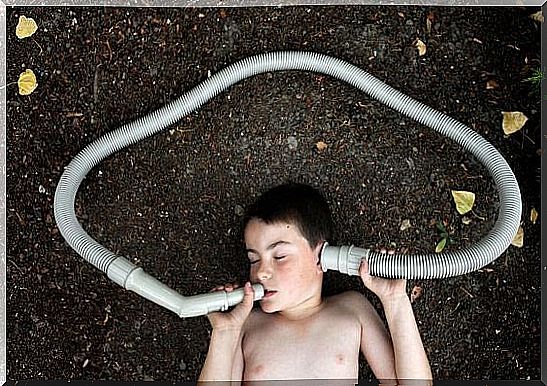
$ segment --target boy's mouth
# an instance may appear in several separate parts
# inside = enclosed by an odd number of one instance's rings
[[[278,292],[274,290],[270,290],[266,289],[264,291],[264,297],[262,298],[268,298],[276,294]]]

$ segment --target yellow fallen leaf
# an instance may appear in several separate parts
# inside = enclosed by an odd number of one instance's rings
[[[536,224],[537,218],[538,217],[538,213],[535,208],[532,208],[531,210],[530,217],[530,221],[534,224]]]
[[[436,246],[435,252],[438,253],[442,252],[442,251],[446,245],[447,240],[448,239],[444,238],[440,240]]]
[[[517,112],[502,112],[503,116],[503,120],[502,127],[505,134],[508,135],[518,131],[522,128],[528,119],[522,112],[515,111]]]
[[[542,12],[541,10],[537,12],[533,14],[532,14],[529,16],[532,20],[537,21],[543,23],[544,21],[544,15],[543,17]]]
[[[475,194],[471,192],[463,191],[457,191],[451,190],[451,191],[458,213],[462,214],[462,215],[472,210],[474,204],[475,198]]]
[[[522,227],[520,225],[518,229],[518,230],[511,243],[513,245],[520,248],[523,247],[523,242],[524,232]]]
[[[426,55],[425,54],[427,50],[425,43],[419,39],[416,39],[415,47],[416,46],[417,48],[419,53],[419,57],[420,56]]]
[[[26,18],[25,16],[21,15],[19,19],[18,23],[16,27],[16,35],[19,39],[23,39],[24,38],[29,37],[35,33],[38,27],[35,21],[31,18]]]
[[[18,80],[19,94],[22,95],[28,95],[35,90],[37,86],[37,82],[36,77],[33,71],[28,68],[25,72],[21,73]]]
[[[328,146],[325,142],[321,141],[320,141],[316,143],[316,147],[320,152],[324,150]]]

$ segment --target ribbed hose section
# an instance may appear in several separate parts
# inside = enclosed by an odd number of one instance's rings
[[[96,242],[82,229],[75,216],[74,207],[76,193],[83,179],[90,170],[105,158],[119,150],[163,130],[198,108],[215,96],[237,82],[260,73],[287,70],[302,70],[322,73],[344,81],[358,88],[377,100],[452,139],[476,157],[487,169],[492,176],[499,191],[500,205],[498,218],[492,231],[475,245],[463,250],[438,254],[400,255],[387,255],[371,252],[368,260],[372,275],[393,278],[440,278],[459,275],[475,270],[493,261],[508,247],[518,228],[521,215],[521,201],[519,188],[511,169],[497,150],[471,129],[449,117],[397,91],[359,68],[341,60],[321,54],[308,52],[274,52],[250,57],[235,63],[215,74],[176,100],[140,119],[103,136],[83,149],[68,166],[62,176],[57,188],[54,205],[55,217],[61,233],[75,251],[98,268],[106,272],[108,266],[117,256]]]

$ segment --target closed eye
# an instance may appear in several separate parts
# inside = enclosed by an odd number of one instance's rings
[[[280,260],[285,258],[287,256],[278,256],[274,257],[276,260]]]
[[[250,261],[250,263],[251,265],[255,264],[260,260],[256,260],[254,261]]]

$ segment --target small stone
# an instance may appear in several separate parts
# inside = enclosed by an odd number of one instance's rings
[[[47,193],[46,192],[45,186],[44,188],[42,185],[39,185],[39,193],[43,194]]]
[[[239,217],[243,216],[244,215],[244,211],[243,207],[239,205],[235,205],[235,214]]]
[[[293,136],[289,136],[287,139],[288,146],[290,150],[296,150],[298,146],[298,143],[297,139]]]
[[[180,370],[182,371],[186,370],[186,366],[187,367],[184,361],[182,360],[181,359],[179,366]]]
[[[413,159],[410,157],[406,158],[405,160],[408,165],[410,169],[414,169],[415,167],[415,165]]]

